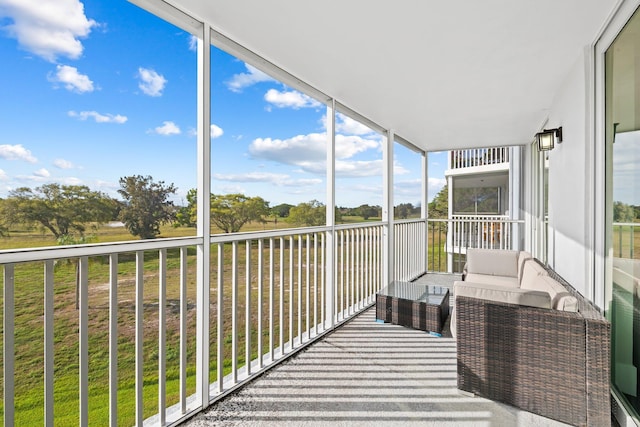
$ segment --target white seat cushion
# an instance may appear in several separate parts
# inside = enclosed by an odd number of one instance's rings
[[[466,275],[465,281],[473,283],[485,284],[494,285],[504,286],[514,288],[519,288],[519,283],[517,277],[494,276],[481,274],[470,273]]]
[[[501,302],[541,308],[551,308],[551,298],[549,293],[542,291],[508,287],[467,282],[457,281],[454,285],[454,295],[456,298],[460,296],[472,297],[485,300]]]

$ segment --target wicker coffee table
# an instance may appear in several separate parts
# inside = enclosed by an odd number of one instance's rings
[[[445,321],[449,314],[449,289],[445,287],[405,282],[395,281],[376,294],[376,320],[427,331],[437,335],[441,334]]]

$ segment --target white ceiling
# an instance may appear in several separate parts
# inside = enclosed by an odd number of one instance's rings
[[[617,0],[400,0],[326,0],[313,2],[296,0],[165,0],[295,76],[387,129],[392,129],[403,138],[428,151],[458,148],[525,144],[530,142],[545,120],[554,97],[585,49],[594,42]]]

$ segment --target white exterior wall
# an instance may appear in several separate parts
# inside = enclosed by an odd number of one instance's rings
[[[545,129],[563,126],[563,142],[555,147],[549,154],[549,212],[548,263],[586,297],[593,299],[593,253],[592,234],[593,201],[592,193],[593,169],[590,153],[591,139],[588,90],[589,86],[589,57],[583,53],[575,63],[556,96]]]

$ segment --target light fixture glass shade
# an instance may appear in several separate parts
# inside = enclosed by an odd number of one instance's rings
[[[550,150],[554,148],[555,139],[554,130],[541,132],[536,135],[537,138],[538,148],[539,151],[546,151]]]

